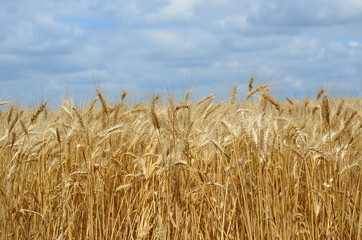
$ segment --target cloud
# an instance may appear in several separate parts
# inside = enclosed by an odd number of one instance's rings
[[[305,84],[303,80],[304,79],[296,78],[293,76],[291,76],[289,75],[284,77],[284,81],[286,84],[287,85],[291,85],[295,88],[299,89],[303,89],[305,86]]]
[[[153,23],[156,22],[163,22],[174,21],[189,22],[195,15],[195,13],[196,7],[203,3],[203,0],[169,0],[168,4],[165,6],[160,7],[156,12],[148,14],[146,17],[146,19]]]
[[[285,42],[286,43],[282,44],[281,49],[284,53],[285,55],[289,55],[290,57],[299,58],[303,58],[310,62],[317,61],[322,58],[323,58],[325,52],[325,48],[321,45],[320,40],[316,39],[298,37]]]
[[[307,27],[326,26],[350,23],[350,22],[362,20],[362,5],[360,1],[352,0],[345,1],[335,0],[328,1],[328,5],[324,1],[302,0],[295,1],[279,0],[273,0],[266,3],[263,1],[254,1],[249,7],[250,13],[250,20],[256,24],[261,24],[269,26]]]
[[[221,28],[226,30],[229,31],[236,32],[245,30],[245,29],[247,26],[247,18],[248,17],[239,15],[240,16],[237,16],[227,17],[223,19],[218,21],[217,24],[220,25]]]
[[[349,41],[348,44],[348,46],[353,47],[358,47],[362,45],[358,42],[354,41]]]
[[[360,81],[362,74],[360,60],[362,56],[361,40],[362,32],[358,31],[362,23],[362,2],[355,0],[331,0],[327,4],[323,1],[300,0],[296,1],[272,0],[267,2],[259,0],[244,2],[233,0],[169,0],[141,1],[111,0],[106,2],[98,0],[87,0],[79,1],[20,0],[16,1],[0,1],[0,96],[6,97],[20,94],[23,101],[31,101],[33,94],[45,92],[61,98],[67,88],[83,96],[86,88],[97,83],[116,96],[120,88],[132,91],[160,91],[166,86],[181,88],[187,81],[202,89],[213,88],[218,90],[235,84],[244,84],[252,74],[257,76],[256,82],[271,82],[277,87],[281,84],[286,88],[285,92],[298,92],[304,94],[304,86],[327,82],[332,85],[342,81],[347,83],[342,90],[349,91],[356,96],[361,93],[355,87]]]

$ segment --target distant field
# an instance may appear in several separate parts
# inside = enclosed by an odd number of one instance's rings
[[[176,102],[170,97],[161,98],[155,97],[148,102],[131,105],[127,103],[127,92],[123,92],[117,105],[110,105],[100,91],[88,107],[80,109],[73,106],[71,100],[63,102],[58,110],[49,110],[45,103],[37,109],[20,109],[3,102],[0,113],[0,239],[362,239],[362,99],[330,99],[322,89],[314,99],[277,101],[269,94],[269,86],[254,87],[250,81],[248,95],[239,101],[238,89],[234,88],[229,99],[222,103],[214,103],[212,94],[198,101],[189,100],[190,92],[186,92],[183,102]]]

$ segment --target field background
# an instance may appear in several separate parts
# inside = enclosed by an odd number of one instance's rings
[[[0,239],[7,239],[304,239],[362,239],[362,168],[361,164],[362,144],[362,99],[330,99],[323,89],[314,99],[277,101],[269,95],[268,86],[253,87],[251,80],[247,100],[237,101],[238,89],[234,88],[229,99],[217,104],[211,95],[197,101],[191,101],[187,90],[183,102],[175,102],[171,96],[155,97],[148,102],[132,105],[127,102],[127,92],[123,92],[118,104],[110,104],[100,92],[86,108],[76,108],[70,100],[65,100],[57,110],[49,110],[45,103],[37,109],[22,109],[2,102],[0,119]]]

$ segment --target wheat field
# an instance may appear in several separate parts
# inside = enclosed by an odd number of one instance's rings
[[[118,104],[111,104],[99,90],[87,107],[76,108],[70,99],[63,101],[58,109],[52,110],[44,103],[36,109],[22,109],[7,102],[0,102],[0,239],[291,239],[362,239],[362,99],[331,99],[322,89],[315,98],[296,101],[286,98],[282,101],[274,99],[269,92],[269,85],[254,87],[251,79],[247,96],[240,96],[238,87],[233,88],[230,98],[223,102],[215,102],[213,94],[196,101],[190,101],[190,91],[186,92],[183,101],[176,102],[172,97],[155,97],[144,103],[133,104],[127,103],[127,92],[122,92]]]

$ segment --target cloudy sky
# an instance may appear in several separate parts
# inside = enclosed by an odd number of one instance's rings
[[[135,98],[166,91],[176,92],[191,88],[201,94],[230,92],[233,85],[239,86],[240,94],[244,91],[250,77],[254,75],[258,84],[270,83],[276,95],[294,97],[312,96],[320,86],[342,96],[360,96],[362,91],[362,0],[356,0],[257,0],[249,1],[227,0],[107,0],[0,0],[0,101],[11,100],[24,104],[38,102],[43,100],[55,103],[70,94],[80,99],[95,95],[95,89],[100,88],[110,96],[118,96],[123,89],[131,92],[130,97]]]

